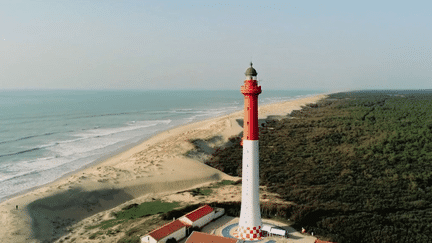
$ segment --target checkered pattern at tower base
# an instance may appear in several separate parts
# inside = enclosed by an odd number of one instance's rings
[[[251,241],[256,240],[260,240],[262,239],[262,235],[261,226],[255,227],[252,228],[248,227],[239,226],[237,230],[233,235],[235,237],[239,239]]]

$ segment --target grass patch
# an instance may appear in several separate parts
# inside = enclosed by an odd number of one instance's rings
[[[89,239],[95,239],[98,235],[102,235],[104,233],[100,231],[97,232],[89,236]]]
[[[223,180],[218,184],[225,185],[231,185],[235,184],[235,181],[227,180]]]
[[[112,214],[117,218],[105,221],[104,221],[97,225],[84,227],[87,229],[92,229],[100,227],[102,229],[107,229],[119,224],[126,222],[129,220],[134,219],[140,218],[146,216],[168,212],[179,206],[179,202],[167,203],[169,202],[163,202],[159,200],[151,202],[145,202],[139,205],[137,204],[132,204],[122,209],[122,211]]]
[[[210,189],[202,189],[201,192],[202,195],[207,196],[211,194],[212,192],[212,190]]]
[[[140,237],[138,236],[132,236],[134,237],[129,237],[123,238],[118,241],[118,243],[140,243]]]
[[[114,226],[124,222],[125,221],[127,220],[120,220],[114,219],[112,220],[104,221],[100,224],[100,228],[102,229],[106,229]]]
[[[210,188],[217,188],[228,185],[233,185],[237,183],[235,181],[227,180],[221,180],[223,181],[214,184],[208,187],[200,188],[196,188],[190,191],[193,196],[198,196],[202,195],[203,196],[207,196],[209,195],[214,191]]]
[[[115,235],[121,231],[118,229],[114,230],[108,230],[106,234],[109,235]]]
[[[171,202],[173,203],[164,202],[158,200],[150,202],[145,202],[139,205],[135,204],[131,207],[130,206],[126,207],[121,211],[113,215],[118,219],[133,219],[140,218],[140,217],[153,215],[155,214],[168,212],[180,206],[180,202]]]
[[[213,191],[209,188],[201,189],[203,188],[196,188],[191,191],[191,193],[194,197],[195,196],[201,195],[206,196],[210,195],[212,192]]]
[[[230,185],[234,185],[235,183],[235,181],[227,180],[222,180],[222,181],[217,183],[212,186],[212,188],[218,188],[222,186]]]
[[[190,191],[193,196],[200,196],[198,195],[206,196],[210,195],[213,191],[212,192],[211,188],[217,188],[228,185],[235,185],[236,183],[235,181],[227,180],[223,180],[220,182],[218,182],[208,187],[202,188],[196,188]]]
[[[131,235],[140,231],[141,230],[143,230],[139,227],[134,227],[136,228],[133,228],[127,231],[126,234],[127,236],[131,236]]]

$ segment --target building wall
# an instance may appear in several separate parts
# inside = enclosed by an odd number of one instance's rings
[[[270,232],[268,232],[272,235],[276,235],[285,237],[287,234],[288,233],[284,230],[277,229],[275,228],[271,228]]]
[[[214,211],[205,216],[201,218],[194,222],[192,226],[195,227],[193,226],[201,227],[205,225],[211,221],[213,220],[214,216]]]
[[[225,210],[224,208],[215,208],[215,212],[216,211],[214,215],[214,219],[221,217],[223,214],[224,216]]]
[[[174,232],[171,234],[159,240],[158,243],[165,243],[168,239],[173,237],[178,241],[184,238],[185,236],[186,238],[186,227],[184,227],[178,230],[179,231]]]
[[[155,239],[148,235],[141,237],[141,243],[157,243],[157,241]]]

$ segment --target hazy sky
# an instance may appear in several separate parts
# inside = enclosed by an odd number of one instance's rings
[[[432,1],[426,1],[274,1],[95,1],[53,1],[11,1],[0,1],[0,89],[6,88],[105,89],[240,89],[244,79],[244,73],[252,59],[263,89],[322,89],[331,91],[345,89],[430,89],[432,85]]]

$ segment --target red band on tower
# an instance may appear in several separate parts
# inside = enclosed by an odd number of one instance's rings
[[[241,86],[241,93],[245,96],[244,105],[244,123],[243,125],[244,129],[243,140],[259,140],[258,116],[258,96],[261,92],[261,86],[258,86],[256,80],[245,80],[243,86]]]

